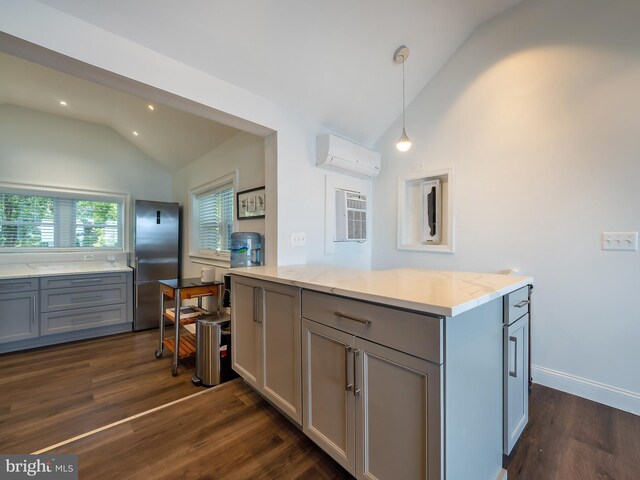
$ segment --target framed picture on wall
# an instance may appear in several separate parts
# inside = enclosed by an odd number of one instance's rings
[[[265,186],[239,192],[236,195],[236,205],[237,219],[240,220],[254,218],[264,218],[266,205]]]

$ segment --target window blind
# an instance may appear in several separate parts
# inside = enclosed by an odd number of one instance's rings
[[[66,249],[81,248],[123,248],[123,201],[100,201],[78,198],[38,195],[27,195],[0,191],[0,249],[26,249],[62,248]]]
[[[203,192],[197,196],[198,206],[199,244],[201,252],[209,250],[225,251],[229,251],[231,242],[231,234],[233,231],[233,215],[234,192],[232,183],[228,183],[216,188]]]

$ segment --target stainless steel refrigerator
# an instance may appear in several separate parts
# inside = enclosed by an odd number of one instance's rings
[[[158,327],[160,315],[160,288],[158,280],[179,278],[179,204],[153,201],[135,200],[135,215],[134,290],[135,307],[133,329],[136,331]]]

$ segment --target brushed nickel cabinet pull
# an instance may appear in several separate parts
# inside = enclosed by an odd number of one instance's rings
[[[72,297],[69,299],[73,302],[81,301],[96,300],[101,300],[103,299],[103,295],[93,295],[89,296],[80,296]]]
[[[335,316],[346,319],[358,322],[366,325],[370,325],[372,323],[371,320],[365,319],[363,319],[344,314],[340,312],[334,312]]]
[[[33,311],[32,320],[32,322],[35,326],[36,322],[37,308],[36,301],[36,296],[32,297]]]
[[[354,396],[358,397],[360,394],[361,390],[357,386],[357,364],[356,360],[359,356],[360,354],[360,350],[355,348],[354,353]]]
[[[104,279],[98,278],[90,278],[88,279],[79,279],[71,280],[72,285],[73,284],[77,284],[96,283],[102,283]]]
[[[71,319],[71,324],[75,325],[80,324],[103,320],[103,316],[99,315],[94,315],[92,316],[84,316],[77,318],[75,318]]]
[[[519,308],[521,308],[529,304],[530,302],[530,300],[526,299],[528,300],[523,300],[515,304],[514,303],[514,307]]]
[[[346,391],[348,391],[353,388],[353,383],[349,381],[349,363],[350,353],[352,350],[352,346],[350,345],[346,345],[345,348],[345,375],[346,387]]]
[[[509,370],[509,375],[512,377],[517,378],[517,357],[518,359],[517,352],[518,341],[517,337],[511,336],[510,335],[509,340],[510,341],[514,343],[514,368],[512,372],[510,368]]]
[[[257,323],[258,321],[258,288],[254,286],[253,293],[254,310],[253,315],[253,321]]]

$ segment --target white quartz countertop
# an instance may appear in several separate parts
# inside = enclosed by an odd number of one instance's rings
[[[85,261],[83,262],[63,262],[41,263],[28,263],[0,264],[0,279],[49,276],[58,275],[79,274],[102,273],[130,271],[133,270],[125,264],[117,262],[97,261]]]
[[[388,270],[365,270],[345,269],[328,266],[296,265],[298,266],[233,268],[230,273],[309,289],[418,311],[448,316],[455,316],[532,283],[533,277],[509,275],[405,268]]]

